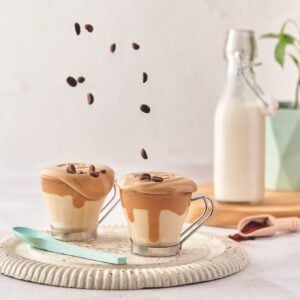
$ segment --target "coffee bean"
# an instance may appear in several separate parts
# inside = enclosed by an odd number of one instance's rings
[[[66,171],[68,173],[75,174],[76,173],[76,169],[74,165],[72,164],[68,164]]]
[[[87,24],[86,23],[85,28],[88,32],[93,32],[94,29],[92,25],[91,24]]]
[[[70,76],[68,77],[67,77],[66,81],[71,87],[75,87],[77,84],[77,83],[76,79]]]
[[[74,25],[76,34],[79,35],[81,31],[80,24],[79,23],[75,23]]]
[[[140,107],[140,110],[145,113],[150,113],[151,109],[148,105],[144,104],[143,103]]]
[[[147,158],[148,160],[148,156],[146,151],[143,147],[143,149],[141,149],[141,154],[142,158],[146,160]]]
[[[114,53],[116,49],[116,45],[114,42],[112,45],[111,43],[110,50],[113,54]]]
[[[162,182],[163,180],[163,178],[158,176],[153,176],[152,179],[152,181],[157,182]]]
[[[143,83],[147,82],[148,78],[148,74],[145,72],[143,72],[143,81],[142,79]]]
[[[95,172],[96,169],[94,165],[90,165],[89,168],[89,172],[91,173]]]
[[[140,45],[136,43],[132,43],[132,46],[134,50],[138,50],[140,47]]]
[[[100,173],[105,174],[108,172],[104,169],[100,171]]]
[[[87,96],[87,101],[89,105],[92,105],[94,101],[94,97],[90,92]]]
[[[77,78],[77,82],[79,83],[83,83],[85,80],[86,79],[82,76],[81,76]]]
[[[80,171],[79,169],[78,174],[84,174],[84,173],[81,169]]]
[[[143,173],[142,175],[141,173],[140,180],[145,181],[143,180],[151,181],[151,175],[147,173]]]
[[[90,173],[90,177],[91,176],[96,178],[99,177],[100,173],[101,172],[94,172]]]

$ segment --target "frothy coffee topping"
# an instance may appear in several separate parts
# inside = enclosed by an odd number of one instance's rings
[[[168,172],[149,172],[147,173],[132,173],[125,176],[118,181],[119,188],[126,191],[133,191],[148,194],[163,194],[186,193],[191,193],[197,191],[197,186],[195,182],[190,179],[186,177],[181,176],[177,174]]]
[[[80,163],[76,163],[72,164],[63,164],[47,167],[42,172],[42,190],[46,193],[51,193],[63,196],[72,195],[74,207],[83,207],[85,200],[96,201],[108,194],[112,187],[114,182],[114,173],[112,169],[105,165],[92,165]]]

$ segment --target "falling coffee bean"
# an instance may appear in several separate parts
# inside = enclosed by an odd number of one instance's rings
[[[77,83],[76,79],[70,76],[68,77],[67,77],[66,81],[71,87],[75,87],[77,84]]]
[[[142,175],[141,173],[140,180],[145,181],[143,180],[147,181],[151,181],[151,175],[147,173],[143,173]]]
[[[101,172],[94,172],[90,173],[90,177],[91,176],[96,178],[99,177],[100,173]]]
[[[105,174],[108,172],[104,169],[100,171],[100,173]]]
[[[143,147],[143,149],[141,149],[141,154],[142,158],[146,160],[147,158],[148,160],[148,156],[146,151]]]
[[[143,83],[147,82],[148,78],[148,74],[145,72],[143,72]]]
[[[136,43],[132,43],[132,46],[134,50],[138,50],[140,47],[140,45]]]
[[[83,83],[85,80],[86,79],[82,76],[81,76],[77,78],[77,82],[79,83]]]
[[[79,35],[81,31],[80,24],[79,23],[75,23],[74,25],[76,34]]]
[[[87,96],[87,101],[89,105],[92,105],[94,101],[94,97],[90,92]]]
[[[151,109],[148,105],[144,104],[143,103],[140,107],[140,110],[145,113],[150,113]]]
[[[89,168],[89,172],[92,173],[96,171],[96,169],[94,165],[90,165]]]
[[[116,49],[116,45],[114,42],[112,45],[111,43],[110,50],[113,54],[114,53]]]
[[[76,169],[74,165],[72,164],[68,164],[67,169],[66,168],[67,173],[75,174],[76,173]]]
[[[152,181],[157,182],[162,182],[163,180],[163,178],[158,176],[153,176],[152,179]]]
[[[86,23],[85,28],[88,32],[93,32],[94,29],[92,25],[91,24],[87,24]]]

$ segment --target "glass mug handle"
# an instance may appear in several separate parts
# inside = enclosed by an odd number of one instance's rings
[[[181,233],[181,238],[180,245],[182,245],[191,235],[195,233],[195,231],[208,221],[212,216],[214,212],[214,204],[212,199],[205,195],[201,195],[195,197],[191,199],[191,201],[200,200],[200,199],[204,201],[205,208],[204,209],[201,215],[188,227]]]
[[[103,207],[100,212],[105,214],[101,217],[100,218],[98,222],[98,225],[103,222],[103,221],[111,212],[118,204],[120,202],[120,198],[116,198],[117,190],[116,185],[114,182],[113,189],[113,194],[112,196]]]

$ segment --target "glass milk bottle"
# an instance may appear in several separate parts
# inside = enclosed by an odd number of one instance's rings
[[[253,61],[256,56],[256,46],[254,32],[245,30],[230,30],[227,34],[227,38],[224,52],[227,63],[227,71],[224,89],[216,109],[215,116],[214,141],[214,191],[216,200],[227,202],[241,202],[256,203],[263,199],[264,191],[264,114],[261,101],[255,92],[256,83],[253,68]]]

